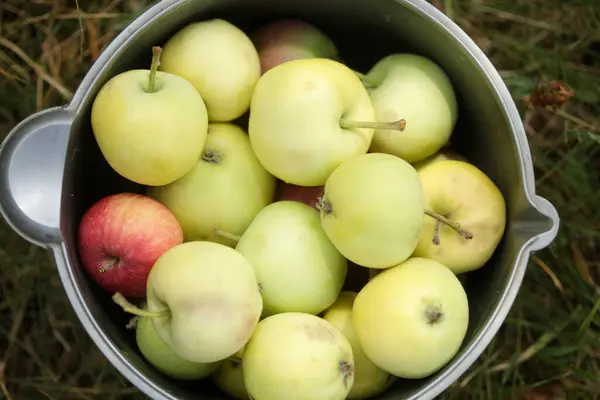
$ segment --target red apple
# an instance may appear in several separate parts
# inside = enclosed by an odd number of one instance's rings
[[[89,275],[105,290],[112,293],[120,292],[125,296],[139,298],[146,296],[146,284],[148,275],[155,262],[164,252],[183,242],[184,237],[181,225],[169,209],[157,201],[146,196],[132,193],[119,193],[103,198],[88,209],[81,220],[78,235],[78,247],[81,263]]]
[[[279,185],[276,200],[278,201],[287,200],[301,202],[317,209],[317,204],[319,200],[319,197],[323,196],[324,186],[306,187],[294,185],[284,182],[280,182]]]
[[[252,34],[252,39],[258,51],[260,57],[262,73],[264,73],[278,64],[292,60],[302,58],[313,58],[318,57],[339,60],[339,56],[337,48],[333,41],[325,33],[315,26],[302,20],[290,19],[282,19],[270,23],[263,26]]]

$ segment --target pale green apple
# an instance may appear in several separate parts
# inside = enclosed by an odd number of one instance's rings
[[[341,332],[330,323],[321,318],[311,314],[290,312],[270,316],[260,321],[253,335],[244,349],[243,364],[243,373],[246,389],[254,400],[345,400],[354,383],[354,360],[351,345]]]
[[[219,362],[211,363],[196,363],[181,357],[157,335],[150,317],[141,317],[137,320],[136,331],[136,342],[140,351],[146,360],[162,373],[175,379],[182,380],[195,380],[204,378],[214,373],[219,366]]]
[[[117,173],[129,180],[142,185],[157,186],[168,184],[180,178],[193,168],[201,154],[206,140],[208,123],[207,110],[202,97],[187,80],[172,74],[156,71],[160,56],[160,48],[154,47],[153,66],[151,70],[130,70],[114,76],[102,87],[93,102],[91,113],[91,126],[101,152],[108,163]]]
[[[240,29],[231,23],[222,19],[215,18],[191,23],[174,34],[165,44],[161,70],[181,76],[191,82],[202,96],[207,106],[209,121],[214,122],[228,122],[240,117],[248,110],[254,87],[261,74],[261,67],[258,53],[249,37]]]
[[[183,229],[186,241],[207,240],[221,243],[233,247],[237,243],[233,240],[216,234],[217,229],[236,235],[242,235],[258,212],[274,200],[276,184],[276,179],[263,168],[253,152],[246,132],[236,125],[228,123],[210,123],[208,129],[208,135],[202,155],[193,169],[182,178],[169,185],[149,188],[149,195],[167,206],[175,214]]]
[[[159,337],[167,343],[181,357],[199,363],[208,363],[222,360],[234,354],[243,347],[253,333],[262,311],[262,299],[252,265],[238,252],[227,246],[209,241],[194,241],[181,244],[170,249],[159,258],[151,270],[148,278],[147,289],[148,310],[153,313],[166,315],[153,317],[152,321]]]
[[[381,153],[370,153],[353,157],[341,164],[328,178],[325,184],[324,196],[320,205],[321,222],[324,230],[331,241],[346,258],[359,265],[370,268],[388,268],[405,260],[413,253],[418,241],[424,217],[423,191],[417,172],[409,163],[395,156]]]
[[[394,376],[383,370],[374,364],[364,353],[355,332],[353,324],[352,315],[353,304],[357,294],[356,292],[348,291],[343,291],[334,304],[325,311],[323,318],[337,328],[348,340],[351,345],[353,354],[355,370],[354,375],[354,384],[346,399],[365,399],[376,396],[384,391],[392,385],[396,380]]]
[[[469,321],[469,306],[467,296],[460,282],[450,269],[436,261],[422,258],[410,258],[404,262],[381,272],[368,282],[358,294],[354,302],[352,315],[355,332],[366,356],[380,368],[400,378],[415,379],[427,377],[441,369],[456,355],[465,337]]]
[[[301,186],[321,186],[337,166],[350,157],[368,152],[373,134],[373,128],[354,127],[350,121],[374,121],[375,117],[373,106],[366,89],[353,71],[339,62],[322,58],[293,59],[277,65],[262,75],[256,86],[252,99],[248,130],[254,152],[264,167],[273,175],[285,182]]]
[[[406,119],[406,126],[404,132],[396,132],[388,130],[376,130],[371,145],[371,151],[389,153],[400,157],[412,163],[432,155],[448,142],[456,124],[458,113],[457,99],[452,83],[443,69],[431,60],[418,55],[405,53],[388,55],[375,64],[367,75],[368,80],[377,86],[368,88],[376,113],[376,117],[379,121]]]
[[[424,191],[425,207],[459,224],[461,228],[472,234],[472,238],[468,239],[445,224],[441,224],[434,218],[426,217],[414,255],[420,257],[431,258],[442,263],[458,274],[481,268],[488,262],[498,246],[504,234],[506,225],[506,207],[503,195],[493,181],[482,171],[470,163],[454,160],[444,160],[429,165],[419,171],[419,175]]]
[[[236,355],[239,357],[231,357],[226,359],[221,362],[218,368],[212,375],[213,382],[226,394],[234,398],[241,400],[248,400],[250,399],[244,383],[242,359],[243,349]]]
[[[260,285],[263,302],[263,316],[292,311],[319,314],[335,301],[341,290],[347,273],[347,261],[329,240],[320,225],[319,212],[306,204],[293,201],[280,201],[268,205],[258,214],[239,241],[235,249],[244,256],[253,267]]]
[[[442,148],[441,150],[423,160],[413,163],[413,165],[417,171],[419,171],[426,166],[432,163],[445,160],[457,160],[461,161],[468,162],[467,158],[461,154],[454,150],[450,148]]]

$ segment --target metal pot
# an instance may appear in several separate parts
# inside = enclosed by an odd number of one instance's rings
[[[496,182],[506,198],[508,224],[505,236],[489,265],[469,274],[466,286],[470,303],[470,327],[460,352],[445,368],[427,379],[399,382],[377,399],[432,399],[442,393],[470,367],[494,337],[510,309],[521,284],[530,254],[549,245],[558,232],[559,218],[552,204],[535,194],[533,168],[526,136],[514,102],[494,67],[469,37],[441,12],[422,0],[164,0],[154,5],[121,32],[90,69],[68,105],[43,111],[24,120],[6,138],[0,151],[0,202],[2,215],[15,231],[34,244],[48,248],[53,254],[66,293],[79,319],[95,343],[115,367],[145,394],[157,400],[224,399],[224,395],[207,383],[199,382],[184,384],[167,379],[146,362],[138,351],[132,334],[124,329],[126,321],[107,294],[100,292],[84,273],[78,259],[75,240],[79,219],[92,203],[109,194],[127,190],[141,192],[141,188],[119,177],[102,158],[90,128],[90,109],[96,93],[109,78],[128,69],[150,67],[150,46],[164,43],[165,39],[190,21],[218,16],[230,20],[244,29],[250,29],[271,19],[286,16],[300,17],[317,24],[338,43],[345,61],[360,71],[366,71],[377,59],[391,52],[408,51],[419,53],[439,63],[450,75],[459,97],[459,121],[452,140],[455,147]]]

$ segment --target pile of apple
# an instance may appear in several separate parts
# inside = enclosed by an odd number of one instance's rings
[[[492,180],[448,145],[457,120],[458,107],[453,85],[442,69],[429,59],[412,54],[391,54],[375,64],[365,75],[343,63],[332,40],[315,26],[296,20],[277,20],[248,35],[226,20],[215,19],[188,24],[161,47],[154,47],[151,70],[128,70],[108,80],[95,99],[91,117],[93,132],[104,158],[117,173],[147,189],[146,194],[118,193],[103,198],[86,211],[79,228],[79,257],[88,274],[133,318],[139,350],[164,375],[183,380],[211,378],[224,392],[239,399],[270,400],[294,399],[319,400],[364,399],[379,394],[399,379],[425,378],[439,370],[455,356],[465,338],[470,308],[460,275],[485,266],[501,241],[506,225],[505,199]],[[362,271],[367,278],[352,288]]]

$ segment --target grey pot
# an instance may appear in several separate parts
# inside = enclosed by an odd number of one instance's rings
[[[146,395],[158,400],[227,398],[207,383],[182,384],[167,379],[146,363],[138,351],[132,333],[125,330],[126,317],[86,276],[79,264],[75,240],[79,218],[92,203],[111,193],[143,190],[118,176],[103,159],[92,134],[89,119],[92,102],[100,87],[112,76],[127,69],[150,67],[150,46],[163,43],[168,36],[192,20],[220,16],[246,28],[252,28],[269,19],[285,16],[295,16],[314,22],[334,38],[339,45],[343,58],[357,70],[365,71],[379,58],[391,52],[414,51],[437,61],[450,75],[460,98],[459,120],[452,144],[496,182],[506,198],[508,210],[508,224],[505,236],[489,265],[470,274],[466,286],[470,302],[470,327],[460,352],[445,368],[427,379],[400,382],[377,399],[433,399],[442,393],[472,365],[494,337],[510,309],[521,284],[531,252],[547,247],[557,234],[559,218],[552,204],[535,194],[531,156],[520,117],[507,89],[491,63],[468,36],[433,6],[421,0],[165,0],[153,6],[122,31],[90,69],[69,104],[33,115],[17,126],[5,140],[0,151],[0,202],[2,215],[15,231],[32,243],[48,248],[52,252],[66,293],[79,319],[97,346],[117,369]]]

